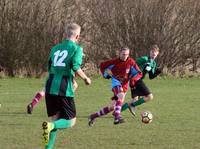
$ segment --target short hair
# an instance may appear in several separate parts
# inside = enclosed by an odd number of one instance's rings
[[[129,50],[131,50],[127,47],[122,47],[121,46],[120,51]]]
[[[79,35],[81,30],[81,29],[80,25],[79,25],[75,23],[73,23],[69,24],[65,29],[65,32],[68,38],[72,37],[73,36]]]
[[[151,50],[155,50],[159,52],[160,50],[158,46],[158,45],[155,44],[151,46],[150,49]]]

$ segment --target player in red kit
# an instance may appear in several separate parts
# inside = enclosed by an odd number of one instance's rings
[[[112,98],[112,102],[110,106],[107,106],[103,108],[99,111],[94,113],[89,116],[89,126],[92,126],[96,118],[107,114],[114,110],[113,114],[114,116],[114,124],[117,124],[125,122],[124,121],[121,116],[121,107],[124,100],[128,88],[128,84],[130,77],[130,72],[134,67],[135,72],[138,72],[132,77],[133,79],[134,76],[135,80],[142,78],[142,74],[140,72],[139,68],[133,59],[129,57],[130,50],[127,48],[121,48],[119,52],[119,58],[117,58],[103,62],[100,65],[100,69],[101,73],[105,79],[110,79],[111,77],[112,83],[112,90],[114,94]]]

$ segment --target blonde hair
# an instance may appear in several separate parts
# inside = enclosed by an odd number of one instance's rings
[[[67,36],[67,38],[71,38],[73,36],[79,35],[81,30],[81,29],[80,25],[79,25],[75,23],[73,23],[69,24],[65,29],[65,32]]]
[[[158,45],[155,44],[151,46],[150,49],[151,50],[155,50],[159,52],[160,50],[158,46]]]

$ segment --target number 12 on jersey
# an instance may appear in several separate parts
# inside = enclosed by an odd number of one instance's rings
[[[54,66],[58,66],[65,67],[66,65],[64,62],[64,61],[68,55],[68,51],[66,50],[64,50],[62,51],[59,50],[55,52],[54,55],[55,56],[54,59]]]

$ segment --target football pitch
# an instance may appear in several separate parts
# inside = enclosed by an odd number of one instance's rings
[[[110,88],[110,81],[99,78],[92,78],[92,86],[85,86],[81,80],[78,80],[79,87],[76,93],[75,99],[77,111],[77,121],[75,126],[71,129],[66,129],[58,132],[55,149],[200,149],[200,78],[181,79],[161,78],[153,80],[146,79],[145,81],[154,95],[154,100],[150,102],[138,107],[136,113],[136,118],[132,117],[128,110],[122,113],[125,123],[118,125],[113,125],[113,118],[111,114],[101,118],[97,119],[93,127],[88,127],[88,122],[87,118],[90,113],[97,111],[104,106],[110,104],[110,98],[112,95]],[[0,149],[43,149],[41,142],[41,133],[42,135],[41,125],[44,120],[49,120],[46,113],[45,103],[43,99],[35,108],[32,115],[26,114],[26,107],[37,91],[42,90],[44,85],[45,79],[15,78],[8,78],[4,79],[0,79]],[[148,124],[144,124],[141,122],[140,113],[146,110],[151,111],[154,117],[152,123]],[[130,100],[130,93],[129,91],[126,97],[126,101]]]

